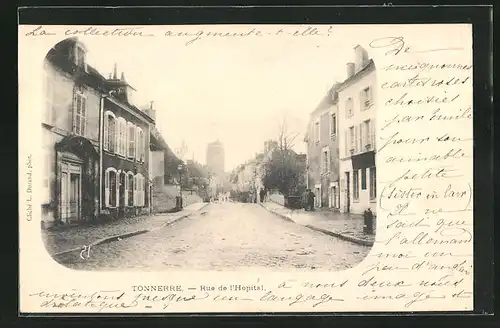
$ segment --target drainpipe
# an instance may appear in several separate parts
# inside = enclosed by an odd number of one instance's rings
[[[99,122],[99,180],[98,184],[99,188],[99,215],[102,214],[103,207],[102,194],[103,169],[103,134],[104,104],[104,100],[106,96],[106,94],[102,94],[100,98]]]

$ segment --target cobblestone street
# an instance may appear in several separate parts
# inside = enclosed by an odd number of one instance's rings
[[[155,231],[125,239],[96,246],[89,251],[89,258],[81,259],[79,255],[73,255],[62,259],[62,263],[70,268],[82,270],[119,270],[130,269],[144,271],[172,269],[195,270],[241,270],[250,269],[324,271],[350,268],[363,260],[371,248],[352,243],[314,231],[295,223],[287,221],[267,211],[257,204],[229,203],[213,203],[204,208],[201,212]]]

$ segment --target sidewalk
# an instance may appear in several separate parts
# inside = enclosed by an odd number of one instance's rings
[[[317,210],[314,212],[307,212],[303,209],[299,210],[292,210],[273,202],[260,203],[265,209],[285,219],[312,229],[318,231],[355,243],[365,246],[373,246],[375,235],[370,235],[363,233],[363,228],[364,222],[362,217],[328,211]]]
[[[91,225],[64,227],[48,230],[42,230],[42,236],[46,249],[52,256],[59,255],[79,249],[80,251],[86,245],[95,245],[113,240],[119,238],[125,238],[157,229],[161,228],[193,214],[204,208],[209,203],[195,203],[187,206],[181,211],[176,213],[156,214],[125,218]]]

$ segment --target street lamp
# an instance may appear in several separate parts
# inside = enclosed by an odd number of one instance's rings
[[[178,209],[181,210],[182,210],[183,206],[182,201],[182,175],[183,165],[181,164],[179,164],[177,168],[179,172],[179,194]]]

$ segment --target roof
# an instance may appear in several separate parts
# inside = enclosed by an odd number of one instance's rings
[[[369,72],[375,69],[375,65],[373,59],[370,59],[366,65],[360,70],[345,80],[339,87],[338,91],[340,91],[347,87]]]
[[[54,65],[74,77],[75,81],[78,81],[91,87],[101,93],[107,93],[117,85],[117,79],[108,80],[93,67],[87,64],[86,71],[77,67],[74,62],[70,60],[70,54],[74,45],[81,42],[76,37],[73,37],[62,40],[50,49],[45,58]],[[148,121],[153,123],[154,121],[149,115],[132,104],[126,103],[125,105]],[[116,101],[123,103],[123,101],[115,97],[111,97]],[[119,80],[122,85],[127,84],[126,82]],[[86,45],[80,44],[84,47]]]
[[[313,115],[328,108],[337,103],[338,99],[338,88],[339,88],[341,84],[340,82],[336,82],[327,92],[315,109],[311,112],[311,115]]]

